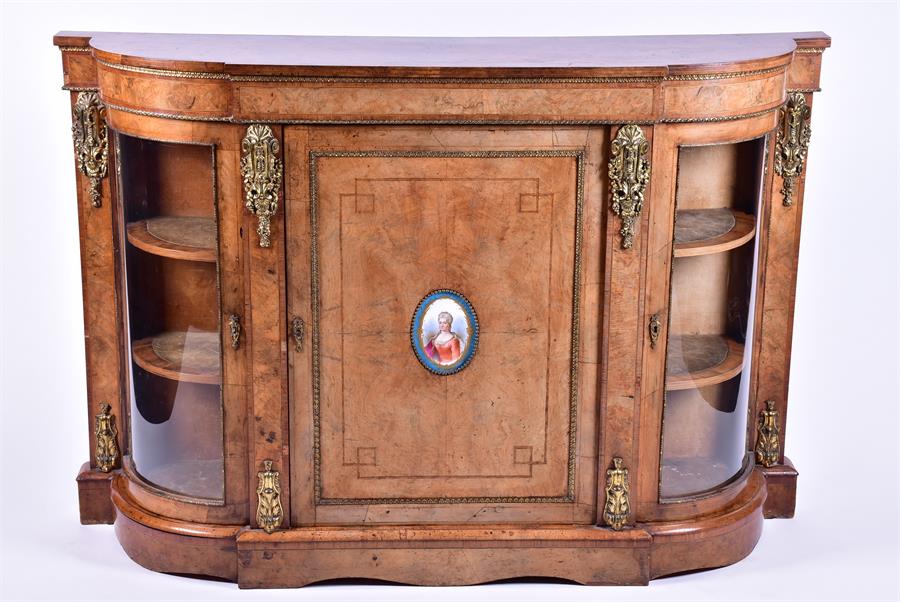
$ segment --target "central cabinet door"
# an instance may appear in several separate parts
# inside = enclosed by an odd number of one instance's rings
[[[534,520],[589,523],[594,521],[596,492],[596,392],[599,281],[597,187],[586,185],[585,168],[600,162],[602,130],[468,130],[445,128],[295,128],[285,129],[288,302],[294,337],[290,339],[292,521],[295,525],[336,522],[517,522]]]

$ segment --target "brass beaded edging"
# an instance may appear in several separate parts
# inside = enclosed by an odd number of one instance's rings
[[[783,106],[784,102],[776,106],[748,113],[730,116],[698,117],[693,118],[689,117],[681,118],[663,118],[652,123],[672,124],[685,123],[707,123],[733,121],[758,117],[778,110]],[[639,124],[642,122],[632,121],[628,122]]]
[[[236,120],[231,117],[187,115],[182,115],[178,114],[132,108],[109,103],[105,103],[108,109],[112,109],[118,111],[143,116],[185,121],[212,122],[239,123],[278,123],[273,121],[269,121],[261,122],[257,120]]]
[[[59,50],[62,52],[78,52],[89,53],[93,51],[93,47],[67,46],[58,46]]]
[[[662,81],[698,81],[724,79],[729,79],[773,73],[780,71],[787,71],[787,64],[778,66],[753,70],[721,73],[695,74],[673,74],[662,77]]]
[[[825,48],[803,47],[797,47],[794,51],[794,53],[799,54],[822,54],[826,50]]]
[[[381,84],[452,84],[469,84],[473,85],[484,84],[500,85],[505,84],[517,85],[522,84],[582,84],[605,83],[655,83],[663,80],[664,76],[600,76],[568,77],[506,77],[478,78],[454,77],[435,77],[431,78],[418,76],[404,77],[327,76],[257,75],[231,75],[226,78],[233,82],[286,83],[311,83],[320,84],[324,83]]]
[[[581,252],[583,232],[584,178],[586,154],[584,149],[570,150],[426,151],[383,151],[379,150],[341,151],[309,151],[311,284],[312,294],[312,352],[314,495],[315,505],[362,505],[396,503],[418,504],[511,503],[571,503],[575,501],[575,470],[577,450],[577,413],[578,391],[577,373],[579,360],[580,300],[582,257]],[[569,402],[567,493],[563,496],[439,497],[407,498],[322,498],[321,476],[320,401],[319,323],[318,198],[317,159],[334,157],[473,158],[572,157],[576,159],[576,211],[572,312],[572,325]]]
[[[128,72],[152,75],[158,75],[163,77],[195,79],[224,80],[229,80],[229,75],[225,73],[184,71],[145,67],[119,64],[106,61],[99,58],[94,58],[97,64],[111,69]]]
[[[437,77],[431,78],[418,76],[406,77],[322,76],[288,75],[239,75],[220,72],[191,71],[175,70],[118,64],[96,58],[97,64],[115,70],[182,79],[198,79],[243,82],[304,83],[353,83],[368,84],[375,83],[398,84],[538,84],[638,83],[668,81],[693,81],[740,78],[777,72],[787,70],[786,65],[743,71],[701,74],[681,74],[638,76],[595,76],[573,77],[495,77],[491,78]]]
[[[230,117],[185,115],[155,111],[136,109],[110,103],[104,103],[108,109],[142,116],[183,121],[214,122],[242,124],[264,123],[269,124],[292,125],[453,125],[473,126],[477,125],[492,126],[546,125],[567,126],[616,125],[626,122],[641,125],[692,123],[710,123],[734,121],[758,117],[780,109],[783,103],[770,108],[743,114],[728,116],[669,118],[642,120],[620,119],[587,119],[583,120],[571,119],[550,120],[546,119],[528,120],[466,119],[350,119],[346,120],[324,119],[241,119]]]

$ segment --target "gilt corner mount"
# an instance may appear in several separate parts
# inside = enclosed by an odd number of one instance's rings
[[[257,232],[260,246],[266,248],[271,247],[271,218],[277,213],[283,169],[282,163],[279,157],[279,143],[271,127],[263,124],[253,124],[248,127],[242,142],[241,172],[244,186],[246,207],[258,220]]]
[[[610,161],[608,166],[612,199],[612,211],[621,218],[621,249],[632,249],[635,233],[635,226],[643,208],[645,188],[650,179],[651,167],[647,155],[649,148],[649,142],[640,126],[633,124],[621,126],[612,143]]]
[[[811,132],[810,123],[810,109],[803,92],[789,92],[785,106],[779,110],[779,126],[776,132],[776,140],[774,164],[775,173],[783,178],[781,192],[783,206],[788,207],[793,205],[798,180],[801,176],[809,145]]]
[[[73,109],[73,119],[72,132],[80,171],[89,181],[89,194],[92,207],[99,208],[102,202],[101,180],[107,176],[108,168],[108,130],[106,122],[106,109],[96,91],[80,91]]]

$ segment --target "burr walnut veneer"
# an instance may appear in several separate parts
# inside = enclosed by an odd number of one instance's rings
[[[730,564],[751,553],[765,518],[793,516],[797,472],[783,453],[796,267],[812,102],[828,37],[822,33],[609,38],[339,38],[76,33],[56,35],[72,105],[82,259],[91,456],[77,477],[83,523],[113,523],[127,555],[150,570],[221,577],[248,587],[294,586],[335,578],[370,578],[417,584],[468,584],[524,576],[553,577],[593,584],[642,584],[662,575]]]

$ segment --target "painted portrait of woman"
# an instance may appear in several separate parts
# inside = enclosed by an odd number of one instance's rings
[[[458,361],[461,355],[463,343],[461,337],[452,331],[453,317],[449,312],[443,311],[438,314],[438,323],[439,329],[438,333],[432,335],[425,345],[425,349],[426,353],[432,360],[441,365],[449,365]]]
[[[419,303],[413,317],[411,331],[412,346],[418,359],[424,367],[435,374],[444,375],[454,374],[466,366],[471,360],[477,346],[478,336],[478,323],[474,310],[468,300],[458,292],[446,289],[440,289],[431,292]]]

